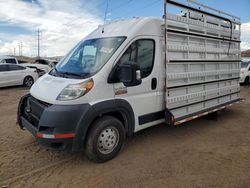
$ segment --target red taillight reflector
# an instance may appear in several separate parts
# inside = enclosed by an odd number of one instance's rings
[[[58,139],[71,138],[75,137],[75,133],[58,134],[49,134],[39,133],[39,132],[35,135],[39,138],[43,138]]]
[[[70,133],[66,134],[56,134],[54,135],[56,139],[57,138],[71,138],[75,137],[75,133]]]

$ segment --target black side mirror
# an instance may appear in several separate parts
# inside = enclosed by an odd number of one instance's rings
[[[134,62],[126,62],[120,65],[119,66],[119,80],[126,86],[135,86],[141,84],[142,80],[141,79],[141,75],[140,68],[139,64],[138,64]]]

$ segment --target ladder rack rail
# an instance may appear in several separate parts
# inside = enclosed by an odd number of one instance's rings
[[[236,20],[240,21],[240,18],[238,17],[225,12],[214,8],[200,3],[194,0],[187,0],[187,1],[195,4],[199,6],[203,7],[207,9],[209,9],[216,12],[220,14],[223,14],[233,18],[234,19],[238,19]]]

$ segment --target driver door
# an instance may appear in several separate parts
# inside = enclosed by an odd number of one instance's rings
[[[119,59],[118,64],[121,64],[125,62],[134,62],[139,64],[141,73],[142,82],[140,85],[127,87],[122,83],[118,81],[118,82],[114,84],[114,88],[115,98],[119,98],[128,101],[132,108],[134,112],[135,118],[135,131],[148,127],[154,124],[155,122],[154,116],[156,104],[157,80],[157,71],[154,67],[155,55],[155,47],[156,43],[155,40],[148,38],[142,38],[132,42]]]

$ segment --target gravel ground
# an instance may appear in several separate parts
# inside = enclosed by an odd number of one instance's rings
[[[0,90],[0,187],[106,187],[110,188],[115,187],[197,187],[224,187],[228,188],[233,187],[250,188],[250,87],[241,86],[241,96],[247,100],[220,112],[216,118],[210,118],[204,117],[187,123],[179,127],[174,127],[163,125],[156,126],[142,131],[129,138],[119,155],[114,159],[102,164],[96,164],[88,161],[83,153],[72,153],[68,151],[51,151],[44,148],[37,144],[29,132],[20,130],[16,124],[16,111],[19,98],[29,90],[21,87],[15,88],[5,88]]]

